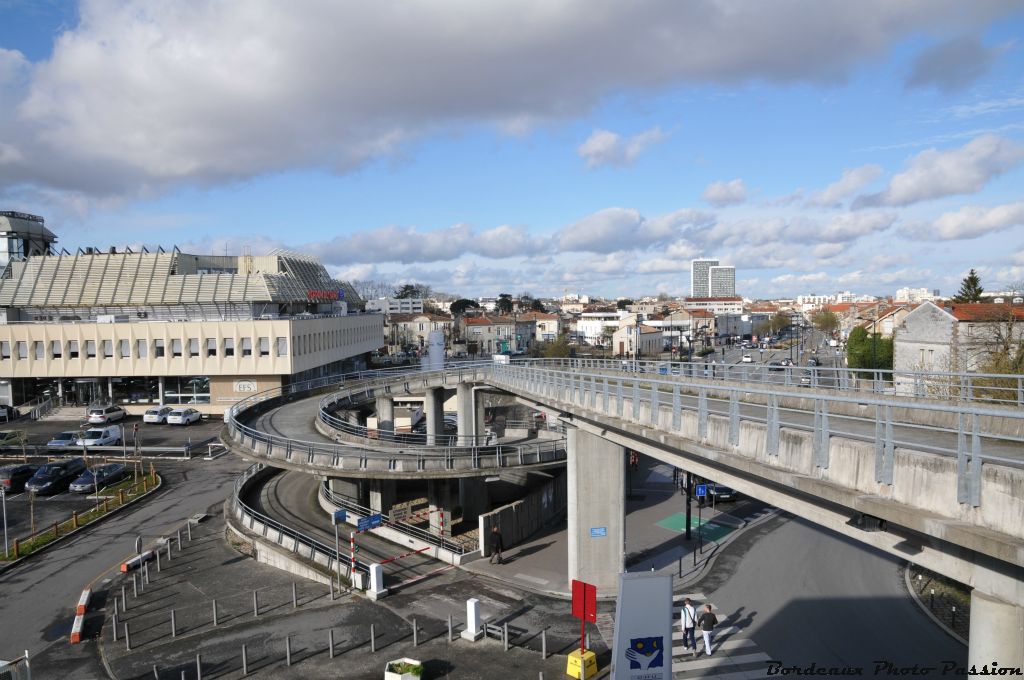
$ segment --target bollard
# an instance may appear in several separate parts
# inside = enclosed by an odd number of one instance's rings
[[[586,649],[591,649],[590,640],[590,635],[588,631],[585,636],[585,645]]]
[[[540,671],[538,680],[544,680],[544,676],[543,671]]]
[[[213,621],[213,625],[215,628],[218,624],[218,616],[217,603],[216,599],[213,599],[212,604]]]
[[[177,540],[177,548],[180,553],[181,550],[181,531],[182,530],[178,529],[176,534]]]
[[[121,596],[120,601],[122,614],[126,612],[126,586],[122,584],[121,589]]]
[[[931,590],[930,588],[930,596],[929,609],[933,609],[934,607],[934,603],[935,591],[933,587]]]
[[[156,664],[153,664],[152,669],[153,671],[153,675],[155,680],[159,680],[159,672],[158,668]]]
[[[956,623],[956,605],[952,606],[951,619],[951,627],[955,629]]]
[[[166,545],[167,551],[167,561],[170,562],[172,561],[172,543],[170,539],[169,538]]]
[[[148,562],[143,562],[143,570],[142,585],[149,585],[150,581],[148,570]]]
[[[186,670],[182,670],[181,673],[181,680],[187,680]]]
[[[258,594],[255,589],[253,592],[253,605],[254,617],[258,617],[259,610],[258,605]]]
[[[502,636],[504,649],[507,652],[509,648],[508,639],[508,624],[507,622],[503,624]]]
[[[291,653],[290,640],[290,636],[286,636],[285,641],[286,645],[286,665],[290,667],[291,665]]]
[[[111,632],[112,630],[112,641],[117,643],[118,639],[118,627],[119,623],[117,618],[117,614],[116,603],[113,617],[112,624]]]
[[[546,631],[546,629],[543,629],[541,634],[542,652],[542,660],[545,660],[547,657]]]
[[[334,658],[335,645],[334,644],[334,636],[333,629],[329,629],[329,658],[332,659]]]
[[[133,580],[133,594],[136,599],[138,596],[138,584],[137,573],[132,573]]]
[[[192,541],[191,526],[191,522],[186,523],[187,535],[187,539],[190,543]]]
[[[375,653],[375,629],[374,624],[370,624],[370,649],[371,653]]]
[[[297,608],[297,594],[296,583],[292,581],[292,593],[293,609]]]
[[[77,511],[74,511],[72,516],[72,520],[73,528],[76,529],[78,528],[78,515]]]
[[[170,612],[170,616],[171,632],[172,638],[176,637],[176,625],[175,610],[171,608]]]
[[[201,655],[197,653],[196,658],[196,680],[202,680],[202,672]]]
[[[248,675],[247,660],[247,653],[246,646],[243,642],[242,647],[242,672],[243,676]]]
[[[414,648],[418,646],[418,630],[417,621],[415,616],[412,621],[412,626],[413,644]]]
[[[124,625],[124,637],[126,645],[126,651],[132,651],[130,638],[130,634],[129,623],[125,621]]]
[[[157,571],[158,573],[162,571],[160,553],[158,550],[155,554],[156,558]]]
[[[453,627],[452,616],[450,613],[447,618],[448,628],[448,642],[450,643],[452,641]]]

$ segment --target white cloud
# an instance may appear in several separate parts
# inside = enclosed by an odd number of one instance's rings
[[[858,213],[844,213],[831,218],[821,231],[819,238],[823,241],[831,243],[847,242],[885,230],[891,227],[896,222],[896,215],[891,213],[870,212],[862,212]]]
[[[598,129],[593,131],[591,135],[577,149],[578,155],[586,161],[588,167],[593,168],[607,165],[624,166],[632,164],[641,153],[648,147],[664,139],[665,135],[658,126],[633,136],[625,138],[611,131]]]
[[[706,187],[702,194],[702,198],[707,202],[717,207],[738,204],[746,200],[746,187],[744,183],[741,179],[735,179],[727,182],[723,181],[713,182]]]
[[[515,1],[440,4],[423,0],[403,2],[400,12],[383,3],[311,0],[297,4],[263,0],[198,0],[184,4],[155,0],[81,0],[79,24],[58,36],[50,56],[4,92],[0,139],[15,147],[0,165],[0,184],[22,183],[96,195],[141,194],[181,182],[207,185],[296,168],[315,167],[346,171],[400,150],[407,141],[456,127],[484,124],[521,134],[533,126],[586,113],[611,94],[654,91],[686,82],[841,82],[853,65],[882,55],[909,36],[975,28],[1018,8],[1017,0],[976,0],[965,13],[961,0],[831,2],[788,0],[782,3],[692,2],[623,3],[615,0]],[[7,69],[19,58],[6,52]]]
[[[917,202],[957,194],[972,193],[981,190],[989,180],[1006,172],[1024,160],[1024,147],[1010,140],[992,135],[983,135],[958,148],[945,151],[930,149],[920,152],[909,162],[907,170],[893,177],[885,190],[879,193],[859,196],[853,203],[854,208],[882,205],[903,206]]]
[[[966,206],[957,211],[942,214],[925,233],[919,233],[918,235],[946,240],[974,238],[1006,229],[1011,227],[1024,225],[1024,201],[991,207],[977,206]]]
[[[636,268],[637,272],[643,274],[649,273],[688,272],[690,267],[690,262],[687,260],[681,260],[665,258],[653,258],[649,259],[641,259]]]
[[[808,200],[808,204],[820,207],[838,207],[841,202],[878,178],[882,174],[882,169],[879,165],[870,164],[862,166],[844,170],[840,179],[821,190],[812,194]]]
[[[605,253],[618,250],[640,248],[662,243],[668,243],[680,238],[692,230],[707,226],[715,222],[712,214],[690,209],[683,209],[650,219],[644,217],[638,210],[615,207],[600,210],[561,230],[554,238],[558,248],[561,252],[578,251]]]

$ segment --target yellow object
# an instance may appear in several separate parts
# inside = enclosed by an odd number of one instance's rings
[[[580,650],[576,649],[568,655],[566,674],[570,677],[582,680],[596,676],[598,669],[596,659],[596,655],[593,651],[587,650],[583,655],[583,663],[581,666],[581,659]],[[584,672],[581,673],[581,667]]]

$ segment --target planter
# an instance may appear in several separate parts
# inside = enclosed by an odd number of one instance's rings
[[[422,665],[420,661],[409,658],[402,658],[394,660],[388,662],[385,667],[384,680],[421,680],[422,670]]]

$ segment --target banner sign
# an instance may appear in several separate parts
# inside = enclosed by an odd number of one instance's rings
[[[334,290],[312,289],[307,289],[307,299],[338,300],[344,300],[344,290]]]
[[[616,606],[612,674],[612,680],[672,680],[672,637],[673,611],[672,574],[664,575],[647,572],[619,574],[619,593]]]

